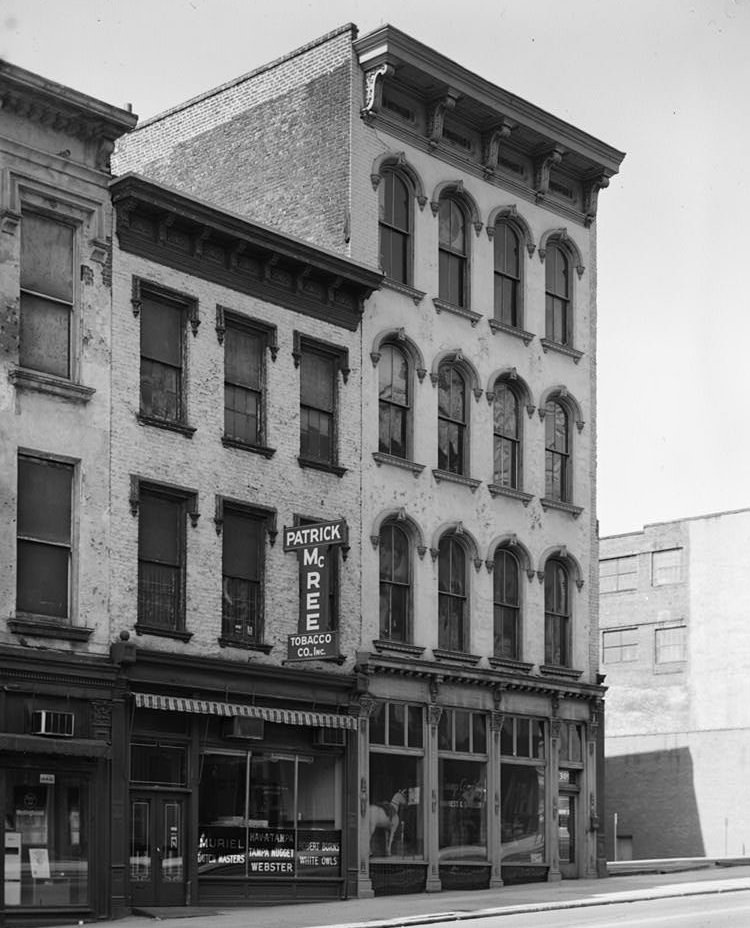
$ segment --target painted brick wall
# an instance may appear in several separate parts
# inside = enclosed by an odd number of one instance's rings
[[[119,144],[113,163],[116,174],[135,171],[231,211],[338,252],[347,253],[349,214],[350,112],[352,72],[351,34],[354,27],[347,26],[276,62],[145,123]]]

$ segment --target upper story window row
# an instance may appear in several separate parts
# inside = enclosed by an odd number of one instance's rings
[[[527,261],[537,251],[544,266],[544,348],[561,349],[578,360],[581,354],[575,347],[575,270],[579,279],[584,271],[581,254],[565,229],[551,229],[541,237],[538,249],[529,225],[513,206],[492,210],[487,226],[489,248],[476,240],[483,225],[476,202],[460,184],[443,184],[435,191],[430,206],[438,221],[437,250],[438,280],[423,284],[435,294],[436,308],[466,316],[475,325],[481,315],[476,299],[472,299],[472,280],[478,287],[482,264],[492,276],[492,294],[491,327],[521,336],[527,344],[535,335],[526,329],[536,309],[528,305],[528,280],[534,271]],[[415,268],[416,228],[414,204],[427,202],[415,172],[406,167],[386,165],[378,176],[380,261],[387,282],[412,289],[417,282]]]

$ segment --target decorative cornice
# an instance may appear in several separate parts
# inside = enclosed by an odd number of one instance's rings
[[[474,328],[482,317],[482,315],[473,311],[466,307],[457,305],[435,297],[432,299],[436,313],[446,312],[468,319],[471,323]]]
[[[497,169],[501,143],[510,137],[512,130],[516,127],[516,123],[504,117],[502,117],[498,125],[483,133],[482,140],[482,153],[481,157],[482,165],[488,173],[493,173]]]
[[[85,404],[89,402],[95,392],[95,388],[85,386],[75,382],[44,373],[23,368],[13,368],[8,373],[9,382],[18,389],[22,389],[56,396],[77,403]]]
[[[365,300],[381,284],[382,274],[344,258],[258,225],[135,175],[128,174],[110,184],[117,215],[117,231],[120,248],[192,275],[353,331],[359,326]]]
[[[512,487],[509,487],[493,483],[489,483],[487,486],[490,493],[493,497],[502,496],[518,500],[523,503],[524,507],[527,507],[533,498],[533,495]]]
[[[493,318],[488,318],[488,324],[494,335],[500,332],[521,339],[524,343],[527,347],[535,336],[534,333],[518,328],[509,325]]]
[[[373,452],[372,456],[379,468],[382,464],[386,464],[406,470],[411,471],[414,477],[418,477],[424,469],[425,465],[419,464],[406,459],[380,452]]]
[[[550,351],[571,357],[576,365],[585,354],[579,350],[544,337],[539,340],[544,353]]]
[[[537,202],[541,202],[546,196],[549,191],[550,176],[552,168],[561,162],[565,151],[563,147],[559,145],[555,145],[539,154],[533,161],[533,180],[532,184],[535,194]]]
[[[468,477],[436,468],[432,471],[434,479],[438,483],[445,481],[469,487],[473,493],[481,485],[482,481],[478,479]]]
[[[571,515],[575,520],[579,517],[583,511],[583,507],[578,506],[571,503],[547,497],[541,497],[540,502],[544,510],[551,509],[561,511]]]
[[[435,99],[428,105],[427,124],[427,139],[431,148],[437,147],[443,136],[445,113],[454,110],[460,96],[458,92],[449,88],[446,93]]]

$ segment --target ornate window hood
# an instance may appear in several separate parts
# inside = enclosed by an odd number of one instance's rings
[[[134,174],[127,174],[109,184],[116,209],[118,241],[122,249],[196,276],[354,331],[359,325],[365,301],[382,280],[381,273],[225,211]]]

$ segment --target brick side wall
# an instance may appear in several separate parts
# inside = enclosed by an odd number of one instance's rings
[[[344,29],[292,56],[148,122],[121,142],[114,159],[116,173],[137,172],[206,200],[221,207],[338,252],[347,253],[349,212],[350,102],[353,71],[349,29]]]

